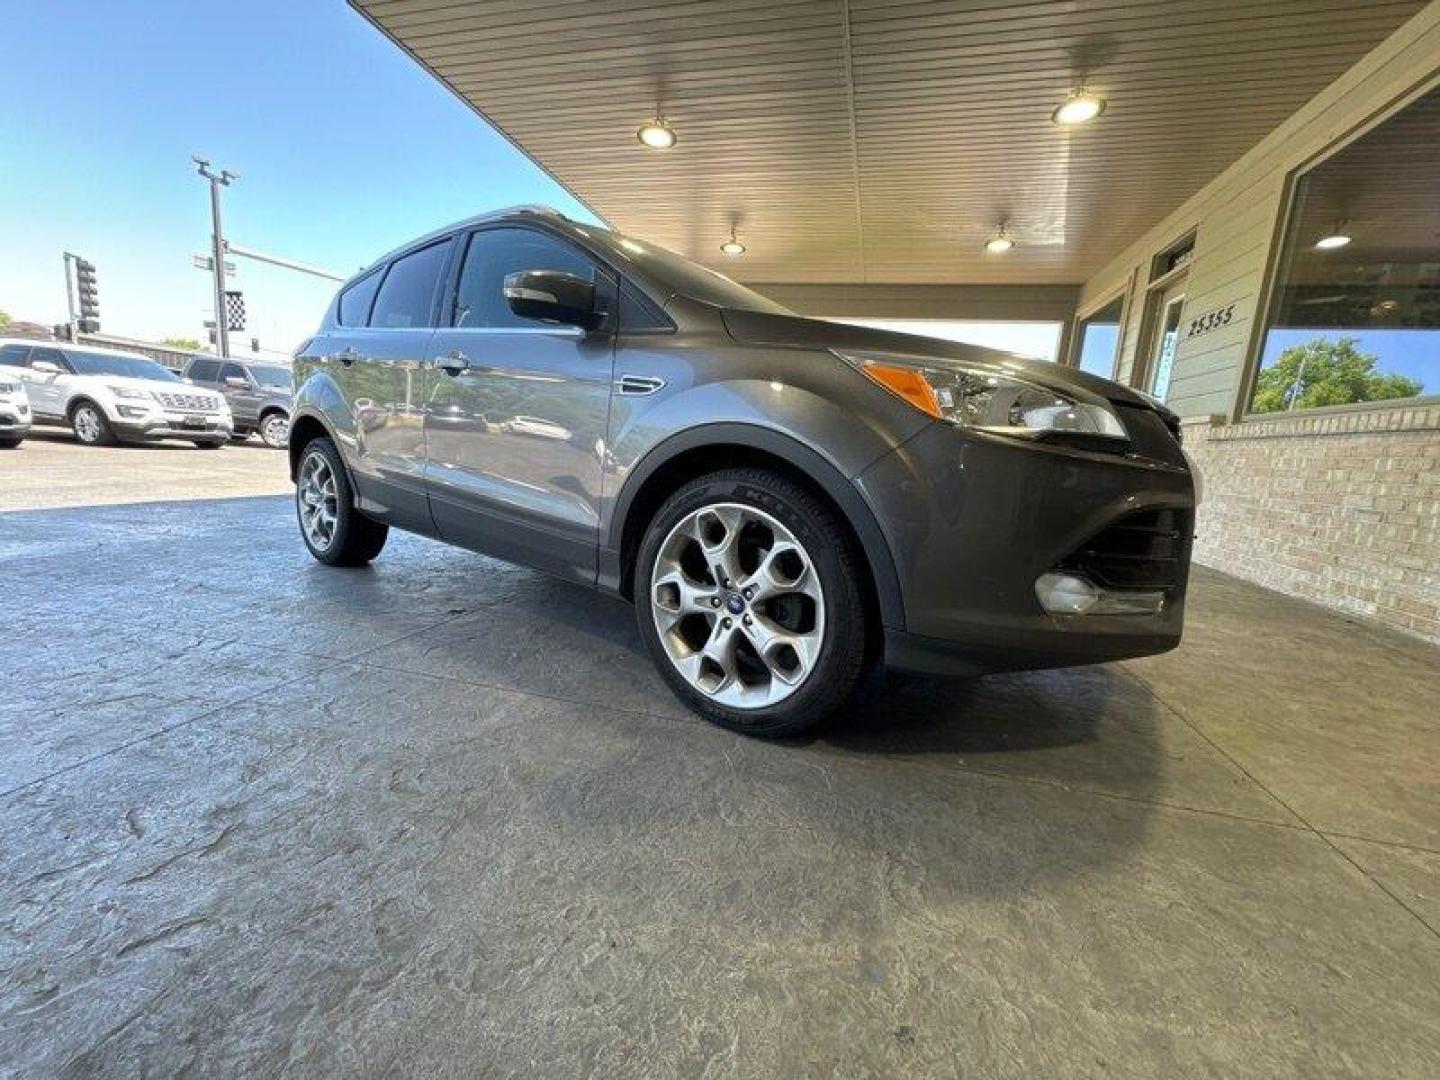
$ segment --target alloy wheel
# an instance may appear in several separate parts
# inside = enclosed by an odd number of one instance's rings
[[[82,405],[77,410],[74,416],[74,424],[75,432],[82,442],[89,444],[99,441],[102,433],[101,422],[93,407],[88,405]]]
[[[758,709],[780,702],[798,690],[815,667],[824,643],[824,593],[812,558],[790,529],[762,509],[739,503],[716,503],[691,512],[672,528],[658,551],[649,588],[652,615],[664,650],[680,675],[693,687],[720,704],[739,709]]]
[[[327,551],[333,541],[338,518],[338,490],[333,470],[323,455],[313,452],[307,455],[301,467],[297,484],[297,499],[301,523],[308,541],[318,551]]]
[[[275,412],[267,417],[261,426],[261,436],[263,441],[272,448],[282,448],[287,445],[289,430],[289,419]]]

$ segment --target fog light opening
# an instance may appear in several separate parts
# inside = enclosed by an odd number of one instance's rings
[[[1164,590],[1108,590],[1100,588],[1085,578],[1072,574],[1049,572],[1040,576],[1035,583],[1036,594],[1043,608],[1051,614],[1078,615],[1157,615],[1164,608],[1165,594]]]

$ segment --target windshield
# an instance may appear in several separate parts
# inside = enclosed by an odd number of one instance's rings
[[[669,286],[675,293],[723,308],[781,315],[794,315],[791,310],[703,265],[652,244],[611,233],[608,237],[618,250],[635,263],[645,272]]]
[[[177,376],[156,362],[139,356],[119,355],[67,350],[65,354],[77,373],[83,375],[104,375],[169,382],[180,382]]]
[[[258,384],[265,387],[288,388],[292,386],[292,377],[290,369],[279,365],[252,364],[247,367]]]

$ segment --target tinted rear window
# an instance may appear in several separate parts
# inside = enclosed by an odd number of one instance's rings
[[[193,380],[208,382],[216,381],[220,362],[211,360],[197,360],[192,362],[187,372],[187,377]]]
[[[389,328],[427,327],[433,325],[432,313],[437,290],[449,245],[448,239],[402,257],[392,264],[379,290],[370,319],[370,326]]]
[[[371,306],[380,282],[380,272],[376,271],[358,281],[343,291],[340,297],[338,312],[338,321],[342,326],[367,326]]]

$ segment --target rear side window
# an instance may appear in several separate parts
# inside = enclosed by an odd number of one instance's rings
[[[376,271],[358,281],[341,293],[338,310],[338,320],[341,325],[358,327],[367,325],[371,307],[380,281],[380,272]]]
[[[220,374],[221,382],[233,377],[248,381],[244,368],[237,364],[232,363],[224,365]]]
[[[23,367],[27,365],[31,346],[12,344],[0,347],[0,365]]]
[[[187,377],[195,381],[204,382],[213,382],[217,381],[219,366],[219,362],[211,360],[197,360],[192,363],[187,372]]]
[[[395,261],[387,272],[376,297],[370,321],[372,327],[395,328],[427,327],[433,325],[432,314],[436,295],[449,246],[448,240],[411,253]]]

